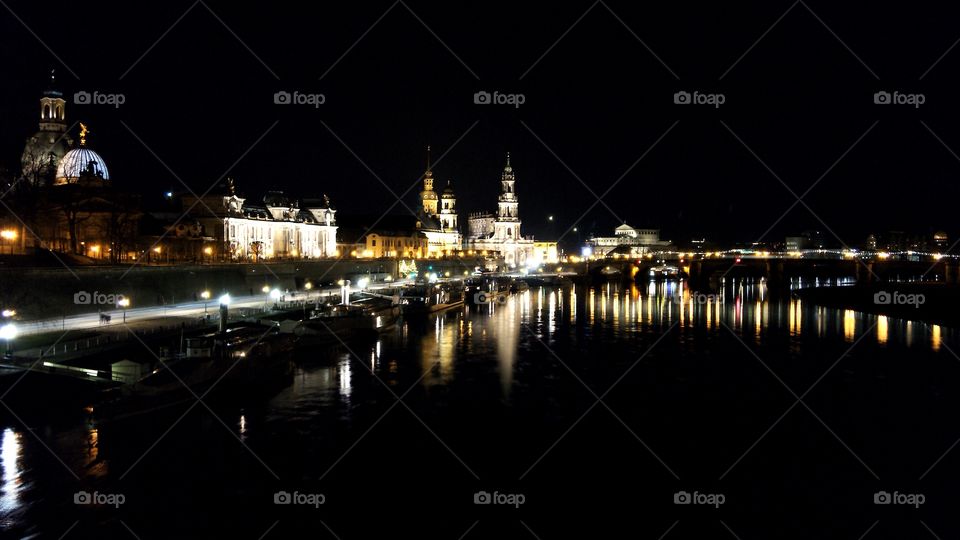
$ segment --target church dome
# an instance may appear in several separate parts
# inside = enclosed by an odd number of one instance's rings
[[[441,197],[441,198],[446,199],[451,199],[455,198],[455,196],[451,183],[448,182],[446,187],[443,191]]]
[[[86,147],[81,147],[73,149],[66,153],[60,161],[57,167],[56,180],[56,184],[75,183],[79,178],[90,175],[109,181],[109,175],[107,167],[101,156],[94,151]]]

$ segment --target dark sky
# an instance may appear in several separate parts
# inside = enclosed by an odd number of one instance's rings
[[[93,132],[89,143],[106,159],[116,185],[158,193],[182,188],[160,160],[199,193],[228,170],[245,194],[259,197],[264,189],[275,188],[306,196],[328,193],[343,213],[385,212],[395,199],[366,166],[399,195],[422,173],[427,143],[439,154],[451,151],[434,169],[441,185],[453,178],[461,212],[494,209],[505,151],[512,152],[525,233],[555,237],[573,225],[606,234],[622,219],[636,226],[661,227],[664,236],[681,242],[697,234],[720,240],[753,240],[763,234],[797,200],[751,151],[799,196],[829,170],[804,199],[812,212],[799,203],[768,235],[775,240],[804,229],[834,230],[847,244],[859,243],[868,232],[900,229],[924,233],[943,228],[955,238],[960,160],[946,146],[960,153],[959,46],[930,68],[960,37],[956,13],[942,3],[808,2],[709,3],[559,2],[544,4],[509,2],[260,2],[66,3],[6,0],[0,12],[0,165],[15,167],[25,138],[36,129],[37,98],[52,67],[69,102],[78,90],[124,94],[122,107],[68,104],[68,121],[85,120]],[[324,93],[327,102],[318,108],[273,104],[274,92]],[[719,107],[673,104],[675,91],[723,93],[727,101]],[[924,94],[923,106],[874,105],[873,94],[878,91]],[[523,106],[473,104],[475,91],[524,94]],[[417,186],[403,200],[415,208]],[[591,205],[613,185],[601,204]]]

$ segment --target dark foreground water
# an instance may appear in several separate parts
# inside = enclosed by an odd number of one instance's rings
[[[956,538],[960,448],[950,450],[960,437],[960,361],[955,331],[935,326],[801,304],[789,298],[773,298],[762,286],[733,282],[725,288],[723,300],[691,294],[676,283],[634,288],[533,289],[499,305],[461,310],[406,323],[377,342],[304,354],[292,383],[267,399],[252,398],[241,404],[199,403],[124,426],[99,426],[76,414],[57,422],[30,420],[29,411],[8,410],[0,438],[0,526],[8,537],[81,538],[541,538],[845,538]]]

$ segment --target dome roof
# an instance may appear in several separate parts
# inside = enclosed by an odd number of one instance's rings
[[[90,171],[95,176],[100,177],[104,180],[109,180],[109,175],[107,167],[101,156],[94,151],[86,147],[80,147],[71,150],[65,154],[58,164],[56,178],[61,183],[74,182],[82,176],[87,175]]]
[[[442,193],[441,198],[446,199],[456,198],[450,182],[448,182],[446,187],[445,188]]]

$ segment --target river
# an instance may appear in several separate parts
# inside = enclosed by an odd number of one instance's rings
[[[368,538],[390,535],[403,538],[605,538],[631,536],[643,538],[851,538],[954,537],[958,529],[951,516],[960,461],[957,385],[960,375],[955,329],[809,305],[752,281],[728,281],[718,295],[690,293],[680,282],[532,289],[495,304],[468,307],[403,323],[374,342],[301,352],[293,380],[269,397],[228,404],[205,400],[121,427],[99,426],[81,412],[41,421],[9,407],[0,431],[0,528],[10,537],[89,538]]]

